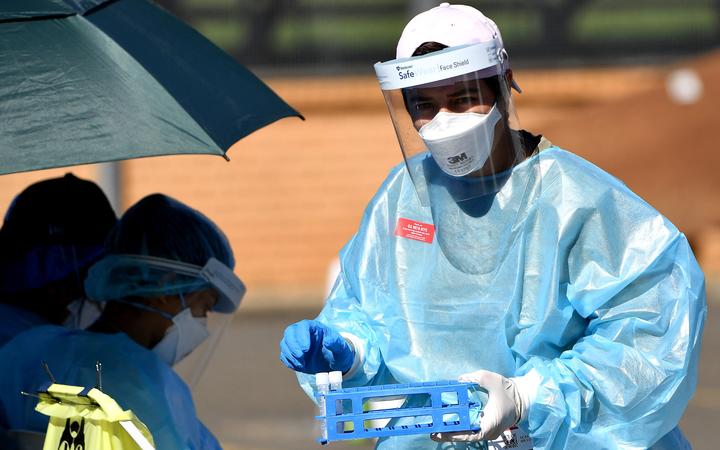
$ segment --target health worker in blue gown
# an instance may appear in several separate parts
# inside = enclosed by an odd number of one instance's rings
[[[18,334],[32,327],[48,324],[64,325],[73,328],[86,328],[97,319],[101,311],[99,304],[87,300],[83,283],[88,268],[103,255],[103,245],[108,233],[118,220],[106,196],[96,184],[69,173],[62,177],[43,180],[29,186],[16,196],[6,212],[0,234],[0,346]]]
[[[46,431],[48,418],[34,411],[35,400],[18,395],[20,391],[36,392],[47,386],[48,381],[40,363],[45,360],[58,383],[81,386],[94,386],[96,377],[96,361],[101,361],[103,372],[102,388],[124,409],[131,409],[149,429],[158,449],[220,449],[219,443],[197,417],[189,388],[171,367],[214,338],[208,323],[223,323],[213,317],[229,318],[235,312],[245,291],[244,286],[232,271],[234,260],[232,250],[225,236],[213,222],[199,212],[167,196],[156,194],[144,198],[126,212],[108,237],[106,255],[90,268],[85,284],[89,297],[106,304],[101,317],[86,331],[53,326],[36,327],[17,336],[0,350],[0,405],[0,426],[8,430]]]
[[[473,7],[444,4],[416,16],[405,28],[398,43],[396,60],[374,65],[403,153],[404,163],[392,170],[366,209],[359,229],[340,254],[341,272],[320,316],[288,326],[280,345],[280,359],[297,374],[308,395],[315,392],[313,373],[342,370],[344,387],[456,379],[477,383],[488,392],[478,431],[385,437],[378,440],[377,449],[390,450],[502,448],[513,437],[530,449],[672,449],[690,447],[677,425],[696,387],[701,335],[706,313],[704,279],[683,233],[621,182],[590,163],[519,127],[510,90],[520,90],[511,72],[509,57],[496,24]]]

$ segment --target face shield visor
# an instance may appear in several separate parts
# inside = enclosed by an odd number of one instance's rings
[[[208,337],[190,353],[174,365],[173,369],[186,383],[190,389],[194,391],[197,387],[210,361],[227,330],[232,324],[234,313],[218,313],[215,309],[208,312],[204,321],[207,327]]]
[[[217,300],[204,317],[192,317],[207,328],[207,336],[174,366],[175,371],[186,381],[191,388],[197,384],[225,331],[229,325],[246,291],[245,285],[234,273],[232,269],[215,258],[210,258],[203,267],[179,261],[143,255],[109,255],[93,266],[85,283],[86,291],[91,298],[101,301],[109,301],[132,297],[153,297],[161,295],[180,295],[184,308],[191,305],[185,305],[183,294],[211,289],[216,295]],[[183,310],[178,315],[188,313]],[[182,340],[186,336],[178,336]]]
[[[202,267],[177,261],[145,256],[139,256],[148,269],[161,270],[183,276],[193,277],[203,280],[218,293],[218,300],[203,320],[207,325],[208,337],[190,353],[172,367],[184,380],[192,390],[197,386],[226,329],[231,323],[235,313],[246,291],[246,287],[230,268],[214,258],[210,258],[206,264]]]
[[[375,69],[399,142],[407,168],[423,206],[431,206],[437,190],[441,190],[445,198],[448,194],[456,203],[480,197],[498,194],[506,183],[514,167],[527,160],[535,148],[529,148],[522,133],[510,92],[512,82],[508,77],[505,53],[498,40],[482,43],[452,47],[423,55],[377,63]]]

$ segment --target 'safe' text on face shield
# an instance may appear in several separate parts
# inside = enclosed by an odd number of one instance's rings
[[[412,78],[416,75],[409,69],[413,66],[397,66],[396,68],[398,72],[398,74],[401,80]]]

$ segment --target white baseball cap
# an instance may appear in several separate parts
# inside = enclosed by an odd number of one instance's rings
[[[503,72],[509,68],[509,58],[504,46],[500,32],[494,21],[484,15],[478,10],[472,7],[464,5],[452,5],[448,3],[443,3],[438,6],[417,15],[406,25],[398,42],[396,53],[397,58],[410,58],[417,48],[426,42],[436,42],[451,47],[463,45],[489,42],[495,40],[498,44]],[[512,86],[520,93],[522,91],[513,79]]]

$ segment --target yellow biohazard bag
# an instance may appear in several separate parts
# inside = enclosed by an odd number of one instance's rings
[[[38,393],[40,399],[35,410],[50,417],[43,450],[149,450],[154,449],[153,439],[148,429],[130,410],[125,411],[109,396],[96,388],[88,389],[82,387],[56,384],[52,384],[47,390]]]

